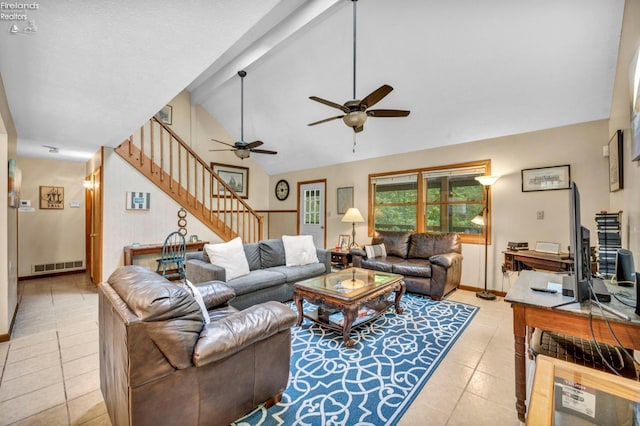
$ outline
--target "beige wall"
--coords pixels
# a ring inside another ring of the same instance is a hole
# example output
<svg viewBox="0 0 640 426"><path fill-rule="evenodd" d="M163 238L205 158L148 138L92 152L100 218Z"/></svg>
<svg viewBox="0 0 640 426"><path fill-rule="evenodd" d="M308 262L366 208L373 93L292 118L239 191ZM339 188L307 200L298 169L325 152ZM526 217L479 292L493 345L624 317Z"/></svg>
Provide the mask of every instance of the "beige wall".
<svg viewBox="0 0 640 426"><path fill-rule="evenodd" d="M554 129L439 148L285 174L270 176L271 188L280 179L288 179L291 188L296 188L298 181L327 178L327 247L334 246L339 234L351 232L351 224L341 222L341 216L336 213L337 187L354 186L354 204L366 217L367 199L368 174L490 159L492 174L502 176L494 186L492 195L493 243L489 249L489 269L488 288L507 291L514 276L503 277L500 267L503 261L502 251L507 248L507 241L526 241L532 246L538 241L559 242L566 251L569 241L569 194L567 190L521 193L521 169L569 164L571 168L571 177L578 185L581 191L583 224L595 232L595 213L608 208L608 175L607 160L602 155L602 145L607 143L608 121L599 121ZM484 245L464 244L463 249L464 258L462 284L479 287L483 286L483 267ZM270 209L296 209L295 189L287 200L280 202L270 193ZM367 223L356 226L357 240L361 244L371 241L367 234ZM544 220L536 219L538 211L544 211ZM344 146L346 154L351 146ZM367 149L362 145L357 149Z"/></svg>
<svg viewBox="0 0 640 426"><path fill-rule="evenodd" d="M3 196L0 205L0 223L3 229L0 233L0 341L4 340L8 335L10 325L17 307L17 265L18 261L17 244L17 209L8 207L7 197L8 179L8 159L16 159L17 134L9 108L1 75L0 76L0 186Z"/></svg>
<svg viewBox="0 0 640 426"><path fill-rule="evenodd" d="M82 261L85 268L85 197L83 183L85 176L84 164L77 162L22 157L18 159L18 164L22 171L22 183L21 200L30 200L32 212L22 207L19 212L19 266L18 271L20 278L39 274L32 272L32 265ZM39 209L39 186L58 186L64 188L64 209ZM71 201L79 203L79 207L70 207ZM45 273L61 272L66 270L53 270Z"/></svg>
<svg viewBox="0 0 640 426"><path fill-rule="evenodd" d="M631 63L635 54L640 54L640 0L626 0L625 5L625 11L615 84L609 128L609 135L613 135L617 129L622 129L624 142L623 157L624 189L610 194L610 211L622 211L623 239L623 245L633 251L636 270L640 270L640 162L631 162L632 142L630 129L632 92L630 71L632 67Z"/></svg>

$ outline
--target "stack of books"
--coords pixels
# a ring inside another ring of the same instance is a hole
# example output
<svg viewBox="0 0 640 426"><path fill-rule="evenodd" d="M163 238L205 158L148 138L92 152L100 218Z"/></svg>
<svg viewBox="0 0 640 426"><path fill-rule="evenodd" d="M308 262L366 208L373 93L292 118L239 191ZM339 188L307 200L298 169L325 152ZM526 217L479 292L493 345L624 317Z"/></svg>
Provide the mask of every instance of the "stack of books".
<svg viewBox="0 0 640 426"><path fill-rule="evenodd" d="M601 275L605 276L613 276L615 273L615 263L617 251L621 248L621 234L620 213L609 213L603 212L596 215L595 220L597 224L598 232L598 270Z"/></svg>
<svg viewBox="0 0 640 426"><path fill-rule="evenodd" d="M359 309L357 318L353 321L352 327L367 320L371 318L377 314L377 310L376 312L373 308L363 307ZM335 312L329 316L329 321L332 323L342 327L344 326L344 315L340 312Z"/></svg>
<svg viewBox="0 0 640 426"><path fill-rule="evenodd" d="M513 251L528 250L528 242L508 242L508 250Z"/></svg>

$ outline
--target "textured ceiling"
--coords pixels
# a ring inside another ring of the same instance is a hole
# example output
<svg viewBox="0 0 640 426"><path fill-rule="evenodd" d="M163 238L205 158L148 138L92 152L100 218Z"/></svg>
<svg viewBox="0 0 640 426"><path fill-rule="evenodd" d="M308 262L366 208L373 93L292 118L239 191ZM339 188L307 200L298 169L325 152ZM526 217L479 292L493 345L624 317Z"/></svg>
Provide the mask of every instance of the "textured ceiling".
<svg viewBox="0 0 640 426"><path fill-rule="evenodd" d="M221 1L56 1L42 1L35 15L39 32L31 35L0 34L0 68L18 132L20 155L35 155L45 144L91 154L101 145L115 146L186 86L194 103L202 105L236 138L240 138L240 81L234 72L246 68L244 140L263 140L265 148L279 151L278 156L251 155L270 174L308 168L602 119L609 117L624 4L624 0L540 0L533 2L506 0L429 0L359 0L358 7L357 99L386 83L395 89L374 108L412 110L408 118L369 118L353 152L353 132L338 120L308 128L307 123L340 114L337 110L307 99L312 94L342 104L352 97L352 2L347 0Z"/></svg>

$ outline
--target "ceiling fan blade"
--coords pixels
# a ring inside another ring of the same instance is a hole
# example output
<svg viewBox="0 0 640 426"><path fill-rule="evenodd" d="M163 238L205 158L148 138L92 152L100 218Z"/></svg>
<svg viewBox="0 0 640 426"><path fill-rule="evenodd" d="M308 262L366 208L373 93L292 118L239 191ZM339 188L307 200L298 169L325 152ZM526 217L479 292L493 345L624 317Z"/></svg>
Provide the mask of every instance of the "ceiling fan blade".
<svg viewBox="0 0 640 426"><path fill-rule="evenodd" d="M238 149L234 148L230 148L232 149L211 149L207 151L235 151Z"/></svg>
<svg viewBox="0 0 640 426"><path fill-rule="evenodd" d="M254 153L267 154L277 154L277 151L266 150L260 149L250 149L250 151Z"/></svg>
<svg viewBox="0 0 640 426"><path fill-rule="evenodd" d="M308 124L308 126L311 126L319 124L330 121L344 117L344 115L340 115L338 116L332 117L318 121L311 123Z"/></svg>
<svg viewBox="0 0 640 426"><path fill-rule="evenodd" d="M343 112L348 113L349 109L344 106L331 101L327 100L314 96L310 96L309 99L313 100L331 107L342 110Z"/></svg>
<svg viewBox="0 0 640 426"><path fill-rule="evenodd" d="M258 140L253 142L252 142L245 145L245 149L246 148L250 149L255 148L264 144L264 142Z"/></svg>
<svg viewBox="0 0 640 426"><path fill-rule="evenodd" d="M359 104L361 107L365 105L365 109L371 107L377 103L390 93L394 89L390 86L385 84L377 89L361 100Z"/></svg>
<svg viewBox="0 0 640 426"><path fill-rule="evenodd" d="M214 139L211 139L212 141L224 144L225 145L232 147L235 147L235 145L229 144L229 143Z"/></svg>
<svg viewBox="0 0 640 426"><path fill-rule="evenodd" d="M409 115L411 111L403 110L377 109L379 110L370 110L366 112L367 115L373 117L405 117Z"/></svg>

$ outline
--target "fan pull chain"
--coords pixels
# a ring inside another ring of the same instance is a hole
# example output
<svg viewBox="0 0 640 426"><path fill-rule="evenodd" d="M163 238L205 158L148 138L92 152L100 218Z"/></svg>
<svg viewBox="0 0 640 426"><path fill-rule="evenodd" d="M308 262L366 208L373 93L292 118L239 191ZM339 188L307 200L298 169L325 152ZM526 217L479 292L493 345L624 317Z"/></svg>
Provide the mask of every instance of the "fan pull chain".
<svg viewBox="0 0 640 426"><path fill-rule="evenodd" d="M355 153L356 147L356 135L357 134L353 133L353 147L352 152Z"/></svg>

